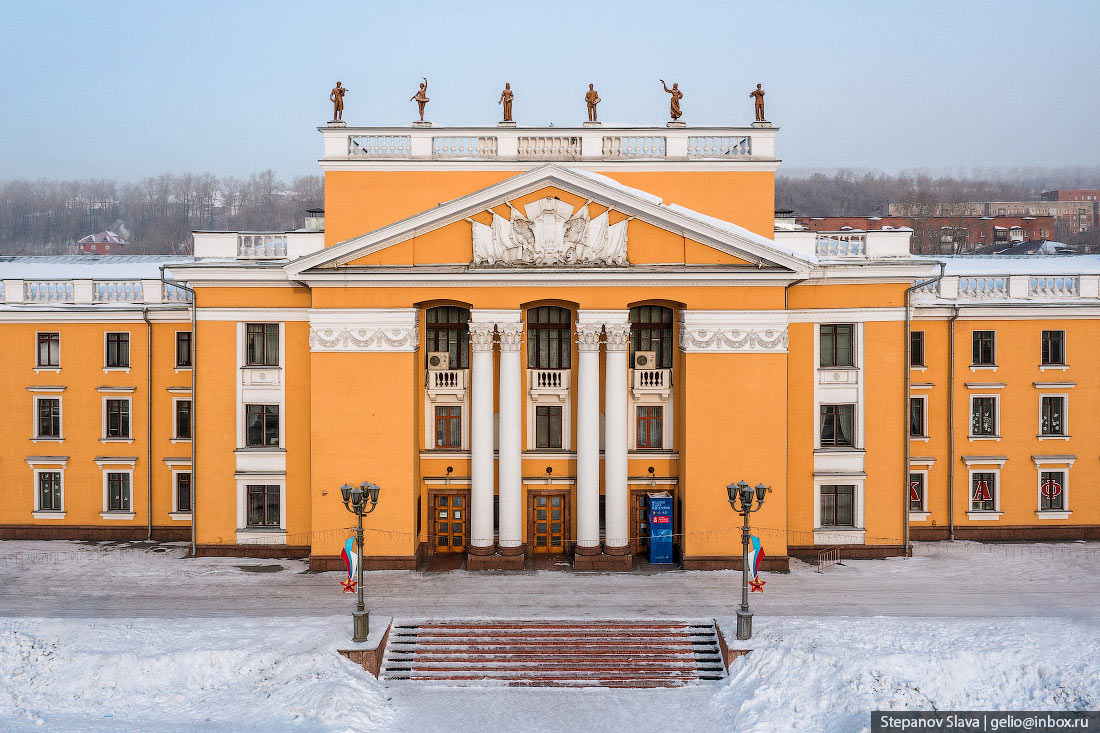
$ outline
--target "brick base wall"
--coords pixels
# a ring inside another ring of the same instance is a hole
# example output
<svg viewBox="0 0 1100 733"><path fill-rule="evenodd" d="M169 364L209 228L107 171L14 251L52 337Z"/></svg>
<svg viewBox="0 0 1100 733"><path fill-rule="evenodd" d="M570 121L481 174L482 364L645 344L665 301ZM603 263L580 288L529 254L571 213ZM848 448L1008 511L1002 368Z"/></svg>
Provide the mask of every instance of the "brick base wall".
<svg viewBox="0 0 1100 733"><path fill-rule="evenodd" d="M741 570L742 566L742 555L735 556L684 556L681 560L681 565L684 570L722 570L726 569ZM761 570L772 572L789 572L789 556L770 556L766 555L761 565Z"/></svg>
<svg viewBox="0 0 1100 733"><path fill-rule="evenodd" d="M0 525L0 540L74 540L97 541L147 541L149 532L147 526L58 525L54 526L34 525ZM191 540L191 529L189 525L182 526L153 526L152 541L167 542L182 542Z"/></svg>
<svg viewBox="0 0 1100 733"><path fill-rule="evenodd" d="M1046 525L1003 527L980 527L967 525L955 527L955 539L960 540L991 541L1052 541L1095 540L1100 539L1100 525ZM950 531L948 526L937 526L933 527L910 527L910 538L915 541L932 541L949 539Z"/></svg>
<svg viewBox="0 0 1100 733"><path fill-rule="evenodd" d="M196 557L241 557L275 559L303 559L309 556L310 546L278 545L209 545L199 544L196 548Z"/></svg>
<svg viewBox="0 0 1100 733"><path fill-rule="evenodd" d="M824 550L839 547L841 560L848 559L880 559L890 557L908 556L912 554L910 549L908 553L902 545L841 545L819 546L788 546L788 555L807 561L816 562L820 552Z"/></svg>

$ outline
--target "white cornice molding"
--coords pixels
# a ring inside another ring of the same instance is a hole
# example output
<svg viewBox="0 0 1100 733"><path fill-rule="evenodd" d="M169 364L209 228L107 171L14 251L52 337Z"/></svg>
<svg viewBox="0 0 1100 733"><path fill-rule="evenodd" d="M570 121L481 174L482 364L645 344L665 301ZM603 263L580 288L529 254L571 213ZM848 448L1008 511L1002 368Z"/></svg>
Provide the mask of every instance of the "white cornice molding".
<svg viewBox="0 0 1100 733"><path fill-rule="evenodd" d="M211 308L196 308L196 319L200 321L256 321L260 320L281 321L309 321L311 316L311 310L307 308L273 308L259 306L255 308L223 308L219 307Z"/></svg>
<svg viewBox="0 0 1100 733"><path fill-rule="evenodd" d="M311 352L415 352L419 347L419 308L381 308L377 309L343 309L328 311L321 309L311 309L309 313L310 327L309 344Z"/></svg>
<svg viewBox="0 0 1100 733"><path fill-rule="evenodd" d="M686 353L752 353L759 352L786 353L788 348L787 313L780 311L715 311L681 310L679 316L679 348Z"/></svg>

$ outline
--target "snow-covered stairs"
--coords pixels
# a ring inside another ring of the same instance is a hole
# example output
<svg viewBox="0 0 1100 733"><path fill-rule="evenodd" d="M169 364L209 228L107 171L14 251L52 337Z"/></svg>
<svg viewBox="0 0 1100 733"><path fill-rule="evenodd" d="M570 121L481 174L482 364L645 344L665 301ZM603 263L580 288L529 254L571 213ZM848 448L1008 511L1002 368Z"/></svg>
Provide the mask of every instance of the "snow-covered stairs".
<svg viewBox="0 0 1100 733"><path fill-rule="evenodd" d="M725 674L714 623L678 621L558 621L536 620L478 621L443 620L393 623L381 667L381 679L432 682L451 685L488 685L563 687L676 687L724 678Z"/></svg>

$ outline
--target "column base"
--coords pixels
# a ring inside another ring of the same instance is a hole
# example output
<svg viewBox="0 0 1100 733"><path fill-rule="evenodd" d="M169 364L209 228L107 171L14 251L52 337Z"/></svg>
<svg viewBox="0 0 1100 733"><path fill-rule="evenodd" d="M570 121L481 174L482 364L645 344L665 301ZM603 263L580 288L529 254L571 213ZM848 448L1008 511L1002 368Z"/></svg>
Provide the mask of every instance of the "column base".
<svg viewBox="0 0 1100 733"><path fill-rule="evenodd" d="M573 547L575 555L579 555L592 556L602 554L601 546L598 544L594 546L582 546L578 544Z"/></svg>
<svg viewBox="0 0 1100 733"><path fill-rule="evenodd" d="M503 555L526 555L525 546L521 544L516 546L510 546L498 545L497 550L498 554Z"/></svg>
<svg viewBox="0 0 1100 733"><path fill-rule="evenodd" d="M487 555L475 554L471 552L467 554L467 560L466 569L471 571L490 570L524 570L526 558L524 554L493 554Z"/></svg>
<svg viewBox="0 0 1100 733"><path fill-rule="evenodd" d="M491 555L496 552L496 548L495 544L488 544L490 545L483 546L467 545L467 551L468 555Z"/></svg>
<svg viewBox="0 0 1100 733"><path fill-rule="evenodd" d="M629 545L619 546L611 546L605 545L604 550L605 554L612 555L629 555L631 549Z"/></svg>
<svg viewBox="0 0 1100 733"><path fill-rule="evenodd" d="M629 554L612 555L603 553L592 555L587 555L575 553L573 567L576 571L631 571L633 566L633 556Z"/></svg>

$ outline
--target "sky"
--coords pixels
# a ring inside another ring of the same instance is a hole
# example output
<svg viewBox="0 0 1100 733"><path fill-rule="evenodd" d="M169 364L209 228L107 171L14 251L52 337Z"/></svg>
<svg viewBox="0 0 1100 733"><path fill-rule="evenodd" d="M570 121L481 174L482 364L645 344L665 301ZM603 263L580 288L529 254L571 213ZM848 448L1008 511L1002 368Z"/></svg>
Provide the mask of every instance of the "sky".
<svg viewBox="0 0 1100 733"><path fill-rule="evenodd" d="M780 127L776 150L787 168L859 168L889 171L1100 164L1100 2L1091 0L802 2L675 2L575 0L491 2L253 2L245 0L154 2L0 0L0 178L138 178L163 172L243 175L269 168L283 177L319 173L320 126L332 116L328 93L338 78L347 88L345 119L351 125L408 125L416 116L412 97L422 76L429 79L427 119L438 125L493 125L501 118L497 99L505 81L515 90L514 117L521 124L575 125L584 120L587 83L596 84L602 121L664 125L669 103L658 79L680 83L685 123L747 125L754 119L749 91L761 82L767 94L767 117Z"/></svg>

